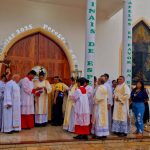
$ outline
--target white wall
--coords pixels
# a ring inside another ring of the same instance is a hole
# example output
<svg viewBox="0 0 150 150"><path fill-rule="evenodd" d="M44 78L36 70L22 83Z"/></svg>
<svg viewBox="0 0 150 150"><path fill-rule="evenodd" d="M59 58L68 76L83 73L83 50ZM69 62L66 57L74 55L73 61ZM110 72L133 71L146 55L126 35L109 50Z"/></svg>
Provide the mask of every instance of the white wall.
<svg viewBox="0 0 150 150"><path fill-rule="evenodd" d="M108 73L111 75L111 79L117 78L117 77L119 74L119 50L122 37L122 11L118 13L110 19L106 21L99 20L97 24L97 38L96 57L96 75L99 76L99 75L104 73Z"/></svg>
<svg viewBox="0 0 150 150"><path fill-rule="evenodd" d="M0 0L2 1L0 5L0 40L4 40L5 39L12 33L17 29L24 26L24 25L33 24L33 26L38 26L43 24L47 24L63 35L69 42L71 47L74 51L80 62L79 67L83 68L84 53L85 39L84 41L85 31L85 27L84 29L85 21L85 11L81 9L77 8L54 5L43 3L38 3L25 0Z"/></svg>
<svg viewBox="0 0 150 150"><path fill-rule="evenodd" d="M3 40L9 36L13 32L18 28L28 24L33 24L34 26L38 26L45 23L49 25L64 36L68 41L71 47L74 51L79 61L79 68L83 70L84 64L85 37L85 9L77 8L53 5L44 3L39 3L23 0L1 0L0 9L0 40ZM118 13L108 20L102 20L98 18L97 23L97 32L96 59L95 68L97 76L106 72L111 75L111 79L116 78L119 74L119 49L121 45L122 39L122 10L118 12ZM134 22L143 17L147 20L150 20L150 12L149 8L150 4L150 0L133 0L134 4L133 18Z"/></svg>
<svg viewBox="0 0 150 150"><path fill-rule="evenodd" d="M116 77L119 75L120 71L120 67L119 69L120 63L119 65L121 58L120 60L119 49L121 48L122 38L122 12L123 14L122 10L115 15L111 18L109 20L105 21L98 20L97 27L97 40L96 59L96 71L97 69L96 75L103 74L101 73L107 72L111 75L111 79L117 78ZM150 26L150 7L149 9L150 4L150 0L133 0L133 24L134 24L141 19L144 18Z"/></svg>

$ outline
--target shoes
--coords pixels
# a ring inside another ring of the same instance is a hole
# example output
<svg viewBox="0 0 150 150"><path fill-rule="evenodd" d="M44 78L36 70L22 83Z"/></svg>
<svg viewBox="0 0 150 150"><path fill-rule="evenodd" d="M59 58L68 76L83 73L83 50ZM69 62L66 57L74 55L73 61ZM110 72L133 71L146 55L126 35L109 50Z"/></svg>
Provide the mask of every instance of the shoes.
<svg viewBox="0 0 150 150"><path fill-rule="evenodd" d="M51 125L54 126L62 126L62 123L56 123L52 122Z"/></svg>
<svg viewBox="0 0 150 150"><path fill-rule="evenodd" d="M82 135L78 135L72 138L77 139L81 140L82 139Z"/></svg>
<svg viewBox="0 0 150 150"><path fill-rule="evenodd" d="M84 140L88 140L88 136L86 135L78 135L72 138L75 138L73 139Z"/></svg>
<svg viewBox="0 0 150 150"><path fill-rule="evenodd" d="M118 132L113 132L113 134L119 136L121 134Z"/></svg>
<svg viewBox="0 0 150 150"><path fill-rule="evenodd" d="M138 131L136 131L132 134L138 134Z"/></svg>
<svg viewBox="0 0 150 150"><path fill-rule="evenodd" d="M54 126L59 126L57 124L52 122L51 125Z"/></svg>
<svg viewBox="0 0 150 150"><path fill-rule="evenodd" d="M103 140L107 138L106 136L100 136L102 137L97 136L96 139L101 140Z"/></svg>
<svg viewBox="0 0 150 150"><path fill-rule="evenodd" d="M143 138L143 134L142 133L138 133L136 136L137 139L142 139Z"/></svg>
<svg viewBox="0 0 150 150"><path fill-rule="evenodd" d="M122 137L127 137L127 134L123 133L121 133L117 136Z"/></svg>
<svg viewBox="0 0 150 150"><path fill-rule="evenodd" d="M88 136L87 135L83 135L82 138L84 140L88 140Z"/></svg>
<svg viewBox="0 0 150 150"><path fill-rule="evenodd" d="M92 139L96 139L97 138L96 135L92 135Z"/></svg>
<svg viewBox="0 0 150 150"><path fill-rule="evenodd" d="M7 134L13 134L13 131L9 131L11 132L4 132Z"/></svg>
<svg viewBox="0 0 150 150"><path fill-rule="evenodd" d="M21 131L13 131L13 133L19 133Z"/></svg>
<svg viewBox="0 0 150 150"><path fill-rule="evenodd" d="M107 138L107 136L100 136L102 137L94 135L93 134L92 139L94 139L103 140Z"/></svg>

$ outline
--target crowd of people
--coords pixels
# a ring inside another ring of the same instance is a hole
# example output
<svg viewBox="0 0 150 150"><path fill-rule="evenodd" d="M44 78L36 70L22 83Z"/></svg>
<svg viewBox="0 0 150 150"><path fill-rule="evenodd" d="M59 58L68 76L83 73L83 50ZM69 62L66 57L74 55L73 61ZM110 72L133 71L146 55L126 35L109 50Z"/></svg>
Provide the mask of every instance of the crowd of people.
<svg viewBox="0 0 150 150"><path fill-rule="evenodd" d="M87 140L89 135L92 135L92 138L99 139L104 139L111 134L114 134L120 137L126 137L130 130L131 125L130 116L130 108L133 112L135 117L136 134L138 138L143 136L144 129L144 125L149 119L148 95L146 90L142 81L138 81L135 88L133 88L131 92L130 89L126 83L124 76L119 76L118 80L109 81L109 74L104 74L98 78L94 77L94 82L93 86L89 85L89 80L83 77L76 79L72 77L71 80L71 86L69 87L65 84L62 81L58 76L54 77L54 83L50 84L48 80L46 80L46 74L42 69L38 74L38 79L34 79L37 74L34 70L31 70L25 78L21 79L19 74L14 74L8 82L6 74L2 75L0 83L0 126L1 132L8 133L12 133L21 131L23 129L30 129L36 127L42 127L46 126L49 122L53 126L62 126L63 124L63 129L69 132L76 134L75 139L82 140Z"/></svg>

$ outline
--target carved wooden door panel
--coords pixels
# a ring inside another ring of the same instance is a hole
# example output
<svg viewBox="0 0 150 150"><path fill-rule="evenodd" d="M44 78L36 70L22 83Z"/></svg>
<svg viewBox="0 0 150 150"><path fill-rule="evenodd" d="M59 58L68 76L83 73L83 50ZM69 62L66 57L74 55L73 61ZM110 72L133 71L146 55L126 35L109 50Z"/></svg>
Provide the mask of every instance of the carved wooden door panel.
<svg viewBox="0 0 150 150"><path fill-rule="evenodd" d="M55 76L60 76L63 80L65 83L69 84L70 74L70 68L69 63L65 54L59 45L56 43L51 39L44 35L40 33L36 33L28 36L16 42L10 49L6 57L7 59L11 61L11 68L12 74L17 73L18 73L22 76L21 77L27 76L26 75L34 66L38 66L39 65L45 67L48 73L48 78L52 83L52 78ZM4 69L4 67L3 66L2 69L2 73Z"/></svg>

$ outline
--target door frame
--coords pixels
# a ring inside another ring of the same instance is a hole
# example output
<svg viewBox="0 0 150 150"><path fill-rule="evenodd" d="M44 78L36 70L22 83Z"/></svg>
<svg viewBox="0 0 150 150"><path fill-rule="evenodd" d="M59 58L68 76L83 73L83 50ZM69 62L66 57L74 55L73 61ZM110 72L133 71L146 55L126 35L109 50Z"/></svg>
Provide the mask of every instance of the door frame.
<svg viewBox="0 0 150 150"><path fill-rule="evenodd" d="M30 30L24 31L26 32L21 33L11 40L8 45L4 48L0 56L0 61L3 61L7 55L7 54L12 46L18 41L25 37L35 33L39 33L38 32L43 34L48 37L54 41L61 47L65 54L68 60L70 68L71 74L74 69L75 71L75 64L71 53L67 46L55 35L47 30L42 29L44 28L39 27L37 28L35 28ZM0 71L2 66L0 63Z"/></svg>

